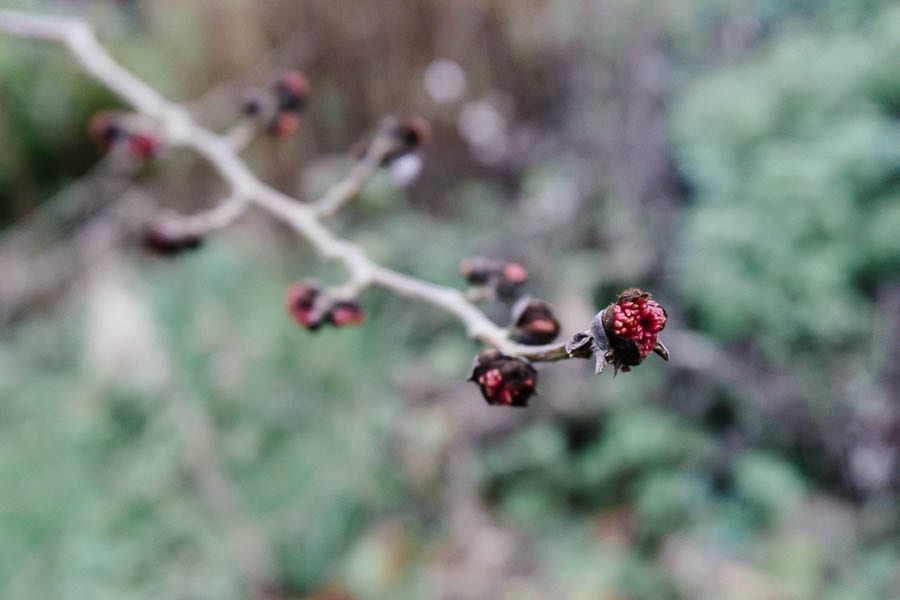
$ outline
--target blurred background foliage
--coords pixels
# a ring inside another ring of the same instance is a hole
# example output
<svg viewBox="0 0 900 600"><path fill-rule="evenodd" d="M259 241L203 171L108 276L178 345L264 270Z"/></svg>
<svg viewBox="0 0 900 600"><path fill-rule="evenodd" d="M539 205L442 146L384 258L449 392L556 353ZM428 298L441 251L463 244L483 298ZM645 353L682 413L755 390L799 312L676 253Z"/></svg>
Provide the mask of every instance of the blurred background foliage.
<svg viewBox="0 0 900 600"><path fill-rule="evenodd" d="M360 328L311 335L294 327L281 307L284 287L307 274L338 284L341 277L265 216L251 216L186 259L164 262L139 255L131 237L132 217L162 205L188 211L211 205L225 192L206 165L184 152L172 152L132 177L102 159L84 135L91 113L119 105L56 48L0 37L0 413L0 598L269 598L884 599L900 597L900 343L900 9L888 0L705 1L529 0L458 3L433 1L143 0L63 2L3 1L2 7L88 16L116 57L169 96L187 102L203 122L222 130L234 123L241 94L287 68L302 68L313 82L314 96L300 135L287 141L260 140L246 154L253 169L282 189L308 199L346 172L346 150L387 113L420 113L432 121L436 133L421 178L404 190L380 176L334 225L385 264L430 280L459 286L456 265L465 255L484 254L522 261L533 275L530 291L556 305L567 332L578 330L624 286L647 287L669 310L670 365L651 360L629 375L592 377L586 362L541 367L540 395L526 411L491 409L463 379L476 348L450 317L373 289L363 297L371 318ZM485 307L502 321L506 307Z"/></svg>

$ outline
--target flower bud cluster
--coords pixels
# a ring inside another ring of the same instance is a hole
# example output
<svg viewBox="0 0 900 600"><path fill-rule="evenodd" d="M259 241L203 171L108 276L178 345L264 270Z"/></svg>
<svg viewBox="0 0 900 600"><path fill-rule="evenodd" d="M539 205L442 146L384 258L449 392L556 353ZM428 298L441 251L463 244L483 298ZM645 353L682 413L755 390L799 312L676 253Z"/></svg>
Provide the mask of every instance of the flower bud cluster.
<svg viewBox="0 0 900 600"><path fill-rule="evenodd" d="M133 159L144 160L154 158L162 145L159 139L153 132L139 130L127 124L125 117L109 112L100 112L93 116L88 127L88 132L91 139L102 151L107 152L117 149L124 149Z"/></svg>
<svg viewBox="0 0 900 600"><path fill-rule="evenodd" d="M459 271L470 285L498 299L506 301L512 301L520 295L522 287L528 280L528 272L521 264L514 262L505 262L483 257L470 257L460 262Z"/></svg>
<svg viewBox="0 0 900 600"><path fill-rule="evenodd" d="M262 123L270 134L276 137L286 137L296 133L300 126L302 114L306 107L310 92L309 82L303 74L297 71L290 71L281 75L269 90L252 90L247 93L242 104L242 111L246 116L257 120Z"/></svg>
<svg viewBox="0 0 900 600"><path fill-rule="evenodd" d="M287 288L285 296L285 307L297 324L311 331L315 331L326 324L338 327L357 325L363 323L366 317L364 310L358 301L350 299L331 299L316 281L304 281L292 285Z"/></svg>

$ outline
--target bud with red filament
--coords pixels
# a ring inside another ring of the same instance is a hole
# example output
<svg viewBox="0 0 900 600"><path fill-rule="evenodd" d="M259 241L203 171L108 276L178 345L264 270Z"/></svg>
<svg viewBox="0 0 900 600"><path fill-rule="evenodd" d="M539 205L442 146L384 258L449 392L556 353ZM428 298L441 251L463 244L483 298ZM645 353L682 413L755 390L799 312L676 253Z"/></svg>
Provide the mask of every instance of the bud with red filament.
<svg viewBox="0 0 900 600"><path fill-rule="evenodd" d="M294 284L288 287L285 294L285 307L299 325L311 331L317 330L326 320L326 315L320 306L323 295L320 286L314 282L308 281Z"/></svg>
<svg viewBox="0 0 900 600"><path fill-rule="evenodd" d="M639 365L652 351L668 361L668 351L658 339L659 333L664 329L667 319L666 311L655 301L651 299L651 294L632 288L621 293L616 301L597 315L592 323L592 332L595 337L605 336L609 347L605 357L617 370L628 371L631 367Z"/></svg>
<svg viewBox="0 0 900 600"><path fill-rule="evenodd" d="M528 360L507 356L494 349L481 352L475 359L469 381L475 382L479 387L484 398L488 404L521 407L527 406L528 401L535 392L537 379L537 372Z"/></svg>
<svg viewBox="0 0 900 600"><path fill-rule="evenodd" d="M276 137L286 137L292 135L298 131L301 124L301 116L306 106L310 91L309 82L303 74L297 71L290 71L285 73L274 83L271 93L269 111L264 110L264 100L258 96L249 104L245 99L244 108L245 114L260 116L267 121L269 132ZM268 115L262 114L268 111Z"/></svg>
<svg viewBox="0 0 900 600"><path fill-rule="evenodd" d="M523 297L512 307L512 320L514 328L512 338L517 342L528 345L542 345L552 343L560 333L560 325L551 308L547 303L541 300Z"/></svg>

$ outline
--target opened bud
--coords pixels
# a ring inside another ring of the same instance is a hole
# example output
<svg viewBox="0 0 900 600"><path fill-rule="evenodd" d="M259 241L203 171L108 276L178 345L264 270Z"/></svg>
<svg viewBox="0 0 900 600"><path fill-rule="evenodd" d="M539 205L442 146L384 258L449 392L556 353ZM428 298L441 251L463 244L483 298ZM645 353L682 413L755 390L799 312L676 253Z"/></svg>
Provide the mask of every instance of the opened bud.
<svg viewBox="0 0 900 600"><path fill-rule="evenodd" d="M529 361L519 358L507 356L494 349L484 351L477 355L469 379L478 385L484 398L488 404L518 407L527 406L528 401L535 392L537 379L537 372Z"/></svg>
<svg viewBox="0 0 900 600"><path fill-rule="evenodd" d="M591 323L589 334L578 334L565 346L570 356L584 356L588 350L596 357L596 373L601 372L604 362L612 364L616 370L629 371L631 367L639 365L652 351L667 361L669 356L668 351L658 338L659 333L664 329L667 319L666 312L649 294L633 288L622 292L615 303L608 306L594 317Z"/></svg>
<svg viewBox="0 0 900 600"><path fill-rule="evenodd" d="M560 323L555 317L551 308L547 303L541 300L523 297L513 305L512 312L513 332L512 339L520 343L528 345L542 345L552 343L560 333Z"/></svg>
<svg viewBox="0 0 900 600"><path fill-rule="evenodd" d="M307 281L294 284L288 287L285 294L285 307L299 325L311 331L317 330L325 321L327 317L326 311L322 310L323 293L317 282Z"/></svg>
<svg viewBox="0 0 900 600"><path fill-rule="evenodd" d="M162 256L173 256L199 248L205 239L198 232L186 231L178 226L164 221L147 225L143 232L143 246L148 252Z"/></svg>
<svg viewBox="0 0 900 600"><path fill-rule="evenodd" d="M359 302L354 300L340 300L333 303L327 313L327 317L330 323L336 327L340 327L356 325L363 323L366 317L365 311Z"/></svg>

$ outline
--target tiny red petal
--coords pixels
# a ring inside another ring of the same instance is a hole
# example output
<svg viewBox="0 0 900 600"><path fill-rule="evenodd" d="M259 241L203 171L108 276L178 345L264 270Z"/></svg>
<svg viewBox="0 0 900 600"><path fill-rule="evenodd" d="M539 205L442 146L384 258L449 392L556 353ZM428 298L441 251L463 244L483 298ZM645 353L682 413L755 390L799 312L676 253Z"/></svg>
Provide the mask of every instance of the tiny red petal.
<svg viewBox="0 0 900 600"><path fill-rule="evenodd" d="M158 151L160 144L157 138L151 134L145 133L135 133L128 137L128 149L131 155L136 158L143 159L152 158Z"/></svg>
<svg viewBox="0 0 900 600"><path fill-rule="evenodd" d="M503 273L505 279L510 282L519 283L526 281L528 276L527 271L521 264L516 263L508 263L504 266Z"/></svg>

